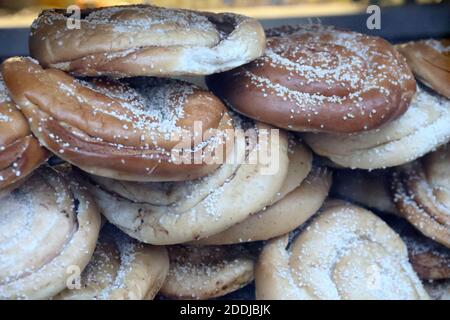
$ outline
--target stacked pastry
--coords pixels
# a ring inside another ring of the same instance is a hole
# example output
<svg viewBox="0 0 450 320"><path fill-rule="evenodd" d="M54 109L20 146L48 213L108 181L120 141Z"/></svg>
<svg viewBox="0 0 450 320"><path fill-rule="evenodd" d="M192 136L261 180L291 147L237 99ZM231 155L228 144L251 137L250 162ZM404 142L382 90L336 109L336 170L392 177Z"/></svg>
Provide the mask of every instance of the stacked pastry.
<svg viewBox="0 0 450 320"><path fill-rule="evenodd" d="M397 47L407 59L384 40L326 26L289 26L268 30L267 48L264 56L240 68L208 77L207 81L213 91L239 113L292 131L296 131L319 157L316 162L337 170L332 195L374 209L380 216L348 202L329 200L316 215L294 231L268 241L263 248L255 269L256 297L262 299L428 299L422 280L433 298L448 298L449 249L448 242L450 203L448 197L450 164L446 145L450 140L450 102L444 90L450 86L450 63L446 41L429 40ZM410 223L421 232L406 233L382 213L393 213L405 218L404 225ZM435 91L416 85L413 73Z"/></svg>
<svg viewBox="0 0 450 320"><path fill-rule="evenodd" d="M377 185L382 202L349 197L353 172L340 176L337 195L374 208L379 202L387 205L426 235L448 247L448 154L446 146L423 159L415 160L450 140L450 107L447 99L416 86L414 76L402 55L386 40L324 26L281 27L265 31L255 19L233 14L217 14L139 5L82 10L78 28L73 28L64 10L45 10L32 25L29 44L32 57L12 57L1 64L0 93L0 283L0 298L109 299L153 299L158 292L166 298L201 299L219 297L245 286L255 279L257 299L425 299L429 297L418 277L429 280L448 278L443 254L412 250L406 236L373 213L349 202L327 199L332 182L331 167L373 169L404 165L384 174L393 187L384 189L384 181ZM327 157L334 166L320 165L304 140L316 154ZM39 168L52 153L56 159ZM208 88L185 80L201 83L205 75ZM416 234L411 239L423 242Z"/></svg>
<svg viewBox="0 0 450 320"><path fill-rule="evenodd" d="M449 128L448 113L450 109L449 95L445 92L450 84L450 65L448 40L425 40L398 45L399 50L406 58L413 71L424 86L420 90L422 96L420 106L422 112L404 122L414 105L399 119L396 126L380 128L378 132L370 133L363 138L358 137L358 145L362 146L370 138L378 150L384 154L380 167L389 167L395 153L402 152L394 162L397 166L381 170L372 171L340 169L334 175L333 195L359 204L372 209L381 215L400 235L406 244L410 262L432 298L450 300L450 246L449 242L450 222L450 192L450 157L448 132ZM405 140L403 128L409 127L409 137ZM446 120L437 125L442 119Z"/></svg>

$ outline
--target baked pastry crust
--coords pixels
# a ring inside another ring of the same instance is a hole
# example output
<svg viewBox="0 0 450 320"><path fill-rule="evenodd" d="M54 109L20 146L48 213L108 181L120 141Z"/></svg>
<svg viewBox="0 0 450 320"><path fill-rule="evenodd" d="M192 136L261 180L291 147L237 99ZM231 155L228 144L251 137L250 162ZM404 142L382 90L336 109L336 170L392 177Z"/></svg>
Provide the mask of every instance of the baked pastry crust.
<svg viewBox="0 0 450 320"><path fill-rule="evenodd" d="M344 167L366 169L370 170L396 166L415 160L450 141L450 100L423 89L419 89L405 114L399 118L377 129L354 134L331 134L321 133L317 134L309 133L303 135L304 141L318 154L327 157L334 162Z"/></svg>
<svg viewBox="0 0 450 320"><path fill-rule="evenodd" d="M7 193L6 189L11 190L18 186L20 182L44 162L49 155L47 151L41 147L37 139L32 136L29 126L25 118L18 109L15 103L11 100L4 84L3 79L0 74L0 189Z"/></svg>
<svg viewBox="0 0 450 320"><path fill-rule="evenodd" d="M324 206L323 210L306 228L302 228L298 236L289 243L289 235L270 240L265 246L260 256L255 269L256 295L257 299L371 299L429 299L428 295L408 261L408 253L405 245L397 234L386 225L383 221L367 210L341 201L330 201Z"/></svg>
<svg viewBox="0 0 450 320"><path fill-rule="evenodd" d="M432 89L444 96L450 99L450 39L430 39L413 42L410 42L396 46L397 48L405 57L410 67L418 79Z"/></svg>
<svg viewBox="0 0 450 320"><path fill-rule="evenodd" d="M282 186L288 172L288 143L286 134L280 131L278 140L269 136L272 151L268 161L258 161L254 163L247 162L248 153L240 153L236 146L231 153L236 157L234 161L222 165L218 170L207 176L196 180L171 183L142 183L128 182L91 176L90 191L96 199L102 213L109 221L130 236L143 242L158 245L178 244L200 239L220 232L244 220L251 214L259 211L270 203ZM257 132L271 132L272 127L262 124L256 124ZM259 144L254 144L249 152L258 150ZM274 171L267 171L275 164Z"/></svg>
<svg viewBox="0 0 450 320"><path fill-rule="evenodd" d="M48 167L38 170L17 189L1 198L0 217L0 284L0 299L48 299L63 290L68 286L70 278L76 270L81 272L88 263L94 251L100 228L100 216L94 201L75 175L64 177Z"/></svg>
<svg viewBox="0 0 450 320"><path fill-rule="evenodd" d="M293 148L289 156L289 164L287 177L282 187L270 204L258 212L251 215L241 222L224 231L201 240L191 243L197 245L222 245L265 240L280 236L290 232L297 228L305 222L314 214L319 210L326 198L332 182L332 176L331 171L318 167L312 168L312 160L310 152L302 144L298 143ZM305 162L305 156L310 159Z"/></svg>
<svg viewBox="0 0 450 320"><path fill-rule="evenodd" d="M425 235L449 248L450 245L450 147L447 144L436 151L427 155L427 156L412 163L400 167L394 172L392 185L393 195L393 199L401 215Z"/></svg>
<svg viewBox="0 0 450 320"><path fill-rule="evenodd" d="M85 76L112 76L116 77L147 76L204 75L228 70L246 63L258 57L263 53L265 42L264 30L256 19L229 13L218 14L178 9L170 9L146 5L133 5L81 10L80 28L68 28L68 16L65 10L52 9L43 11L32 25L29 43L31 55L46 67L55 68Z"/></svg>
<svg viewBox="0 0 450 320"><path fill-rule="evenodd" d="M40 142L61 158L90 173L122 180L141 181L176 181L194 179L214 171L220 163L204 161L204 155L226 154L224 141L227 130L233 128L232 121L224 105L213 94L194 85L177 80L149 78L131 80L125 83L104 79L96 79L89 81L78 80L61 71L53 69L44 69L34 61L28 58L11 58L2 63L2 73L12 97L30 121L31 129ZM198 161L196 161L197 152L200 152Z"/></svg>
<svg viewBox="0 0 450 320"><path fill-rule="evenodd" d="M393 46L383 39L321 25L301 25L293 27L283 27L268 30L267 48L264 56L244 66L224 73L211 75L207 79L207 83L211 90L226 101L237 111L256 120L294 131L342 133L359 132L376 128L395 119L406 111L416 89L416 83L412 74L404 59Z"/></svg>
<svg viewBox="0 0 450 320"><path fill-rule="evenodd" d="M106 225L102 229L94 254L81 276L81 289L66 289L52 299L75 300L134 300L153 299L163 284L169 269L169 257L165 247L160 247L145 245L130 238L110 225Z"/></svg>

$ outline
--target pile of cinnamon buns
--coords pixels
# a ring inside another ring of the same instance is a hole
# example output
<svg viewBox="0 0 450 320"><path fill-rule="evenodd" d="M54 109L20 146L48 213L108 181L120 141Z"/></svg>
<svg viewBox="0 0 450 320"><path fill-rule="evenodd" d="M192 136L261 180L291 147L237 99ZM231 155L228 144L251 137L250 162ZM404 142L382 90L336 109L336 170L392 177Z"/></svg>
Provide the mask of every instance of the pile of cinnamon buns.
<svg viewBox="0 0 450 320"><path fill-rule="evenodd" d="M449 40L426 40L394 46L380 38L322 25L285 26L266 30L254 19L234 14L217 14L140 5L85 9L75 24L64 10L44 10L32 25L29 41L31 57L10 57L0 66L0 299L151 299L158 297L181 299L204 299L224 296L255 281L256 299L450 299L450 49Z"/></svg>

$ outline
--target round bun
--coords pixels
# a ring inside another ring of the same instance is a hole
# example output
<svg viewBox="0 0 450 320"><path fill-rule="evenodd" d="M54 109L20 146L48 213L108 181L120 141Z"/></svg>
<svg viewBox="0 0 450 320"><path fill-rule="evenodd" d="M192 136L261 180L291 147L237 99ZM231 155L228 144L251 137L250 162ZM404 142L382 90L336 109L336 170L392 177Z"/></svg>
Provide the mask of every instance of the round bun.
<svg viewBox="0 0 450 320"><path fill-rule="evenodd" d="M147 5L134 5L82 10L79 28L70 28L70 15L64 10L44 10L32 25L29 43L31 55L46 67L51 67L86 76L106 75L120 77L141 76L205 75L231 69L253 60L263 53L265 42L264 30L258 21L252 18L229 13L218 14L178 9L169 9Z"/></svg>
<svg viewBox="0 0 450 320"><path fill-rule="evenodd" d="M150 183L128 182L93 176L88 177L91 181L90 190L96 199L102 213L109 221L130 236L143 242L158 245L176 244L196 240L219 233L244 220L251 214L257 212L270 203L282 186L286 178L289 164L286 135L280 132L279 139L269 141L273 151L267 162L258 160L255 164L249 161L252 153L262 145L256 142L250 149L241 153L237 144L232 152L234 160L230 163L225 163L217 170L209 175L196 180L171 183ZM257 124L258 134L263 134L272 128L263 124ZM275 170L266 170L271 167Z"/></svg>
<svg viewBox="0 0 450 320"><path fill-rule="evenodd" d="M134 300L153 299L163 284L169 269L169 258L166 248L146 245L137 242L110 225L103 227L92 258L81 275L80 288L72 289L66 289L52 299L73 300Z"/></svg>
<svg viewBox="0 0 450 320"><path fill-rule="evenodd" d="M30 121L31 130L43 145L63 159L92 174L123 180L140 181L175 181L193 179L206 175L216 169L220 163L205 160L203 156L222 154L225 158L224 141L227 129L233 129L232 121L223 104L211 93L191 84L177 80L150 78L136 78L127 82L116 82L104 79L95 79L89 82L76 79L61 71L53 69L44 69L30 58L10 58L3 63L2 72L7 86L13 98Z"/></svg>
<svg viewBox="0 0 450 320"><path fill-rule="evenodd" d="M344 300L379 299L428 299L428 296L408 260L407 248L399 236L380 219L370 212L359 207L339 201L332 201L327 203L320 214L290 243L287 235L269 241L265 246L256 265L255 271L256 299Z"/></svg>
<svg viewBox="0 0 450 320"><path fill-rule="evenodd" d="M450 99L450 39L444 39L438 40L430 39L414 42L410 42L397 46L398 50L404 55L410 67L416 76L425 84L437 92Z"/></svg>
<svg viewBox="0 0 450 320"><path fill-rule="evenodd" d="M438 95L433 94L423 89L419 89L408 110L404 115L380 128L356 134L343 134L335 135L323 133L316 134L310 133L303 135L304 140L317 154L327 157L342 167L366 169L377 169L401 165L416 159L444 144L450 140L450 101Z"/></svg>
<svg viewBox="0 0 450 320"><path fill-rule="evenodd" d="M393 198L399 212L403 216L420 231L426 236L450 248L450 146L446 145L435 152L429 154L425 157L412 163L397 168L394 173L392 186L393 190Z"/></svg>
<svg viewBox="0 0 450 320"><path fill-rule="evenodd" d="M238 112L257 120L294 131L334 132L357 132L375 128L396 118L406 111L416 88L415 80L404 59L389 43L382 39L342 30L329 26L310 25L268 30L267 48L264 56L244 66L224 73L213 75L207 78L208 86Z"/></svg>
<svg viewBox="0 0 450 320"><path fill-rule="evenodd" d="M80 184L77 178L72 175L66 178L51 169L46 168L38 170L17 189L1 198L0 215L0 299L48 299L66 288L71 282L71 276L80 274L88 263L94 251L100 228L100 216L93 200L86 192L86 188Z"/></svg>
<svg viewBox="0 0 450 320"><path fill-rule="evenodd" d="M0 74L0 189L4 191L12 189L22 180L45 161L49 155L45 149L41 148L39 142L31 134L28 123L15 104L10 98L4 85L3 79Z"/></svg>
<svg viewBox="0 0 450 320"><path fill-rule="evenodd" d="M253 280L254 276L254 266L255 256L251 251L239 246L209 246L201 247L179 246L168 247L170 259L170 268L169 273L160 292L164 296L176 299L208 299L223 296L245 286Z"/></svg>

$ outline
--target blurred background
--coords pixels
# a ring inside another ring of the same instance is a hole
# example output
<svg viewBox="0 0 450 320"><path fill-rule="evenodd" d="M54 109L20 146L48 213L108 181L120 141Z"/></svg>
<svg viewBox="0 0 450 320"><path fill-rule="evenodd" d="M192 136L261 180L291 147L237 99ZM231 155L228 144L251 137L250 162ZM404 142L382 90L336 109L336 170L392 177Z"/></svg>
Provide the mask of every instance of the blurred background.
<svg viewBox="0 0 450 320"><path fill-rule="evenodd" d="M64 8L70 5L75 4L81 7L94 7L114 5L145 3L168 7L176 7L217 12L233 12L255 17L261 21L265 27L287 24L318 23L331 24L365 33L381 36L393 42L398 42L422 38L439 37L450 37L450 0L152 0L148 1L126 0L0 0L0 58L15 55L24 55L28 53L27 41L30 24L42 9L54 7ZM365 24L369 15L366 11L368 6L374 4L381 7L381 30L369 30Z"/></svg>

